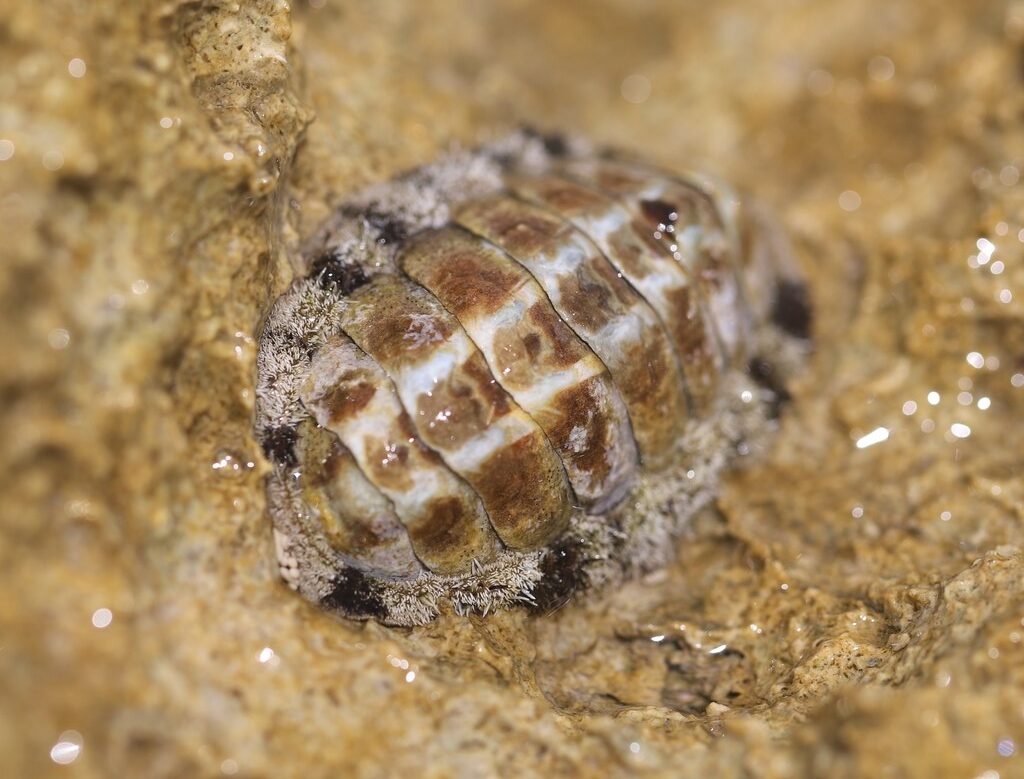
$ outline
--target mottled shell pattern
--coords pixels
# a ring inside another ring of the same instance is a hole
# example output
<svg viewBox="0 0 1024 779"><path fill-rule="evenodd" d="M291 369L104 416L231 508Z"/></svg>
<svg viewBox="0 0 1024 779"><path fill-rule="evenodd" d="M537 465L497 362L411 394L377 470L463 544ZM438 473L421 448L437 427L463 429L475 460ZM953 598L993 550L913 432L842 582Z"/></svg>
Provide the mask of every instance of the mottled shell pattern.
<svg viewBox="0 0 1024 779"><path fill-rule="evenodd" d="M786 376L799 361L808 327L807 298L778 231L721 184L703 176L674 174L591 150L583 142L524 131L475 151L458 153L359 195L335 214L306 252L300 277L271 308L260 338L256 433L273 465L267 490L283 577L308 598L342 615L401 625L423 624L443 610L486 612L518 603L546 610L560 605L576 591L665 563L687 518L713 498L721 469L755 445L773 425Z"/></svg>

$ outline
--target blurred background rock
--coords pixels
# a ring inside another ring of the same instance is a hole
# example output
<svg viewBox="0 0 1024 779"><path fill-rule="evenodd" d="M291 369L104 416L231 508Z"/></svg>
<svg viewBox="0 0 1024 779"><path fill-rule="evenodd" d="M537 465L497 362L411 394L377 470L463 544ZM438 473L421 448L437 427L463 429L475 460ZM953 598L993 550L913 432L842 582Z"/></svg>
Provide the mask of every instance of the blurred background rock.
<svg viewBox="0 0 1024 779"><path fill-rule="evenodd" d="M1024 519L1024 296L1021 95L1024 4L824 0L399 2L394 0L0 2L0 770L3 776L675 776L1021 776L1024 739L1024 569L1020 549ZM428 160L452 144L473 144L524 123L627 148L670 166L710 169L768 203L788 229L817 299L817 356L771 453L730 480L719 505L680 544L680 563L650 579L537 620L519 613L439 623L413 632L339 623L307 606L278 580L261 481L266 465L250 434L255 336L267 305L288 283L297 246L346 194Z"/></svg>

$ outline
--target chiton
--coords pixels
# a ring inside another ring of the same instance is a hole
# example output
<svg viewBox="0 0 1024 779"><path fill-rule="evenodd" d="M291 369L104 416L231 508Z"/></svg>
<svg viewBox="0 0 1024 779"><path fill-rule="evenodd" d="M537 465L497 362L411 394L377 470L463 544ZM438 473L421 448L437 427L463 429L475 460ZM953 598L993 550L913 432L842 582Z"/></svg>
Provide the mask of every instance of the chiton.
<svg viewBox="0 0 1024 779"><path fill-rule="evenodd" d="M259 340L256 433L272 465L267 491L283 578L306 597L344 616L401 625L423 624L444 610L481 613L517 604L547 611L576 593L664 563L687 519L713 499L722 470L764 440L786 396L784 382L806 350L811 309L779 229L720 182L701 175L673 173L592 148L580 140L523 131L477 150L458 153L356 196L333 215L302 254L299 277L269 310Z"/></svg>

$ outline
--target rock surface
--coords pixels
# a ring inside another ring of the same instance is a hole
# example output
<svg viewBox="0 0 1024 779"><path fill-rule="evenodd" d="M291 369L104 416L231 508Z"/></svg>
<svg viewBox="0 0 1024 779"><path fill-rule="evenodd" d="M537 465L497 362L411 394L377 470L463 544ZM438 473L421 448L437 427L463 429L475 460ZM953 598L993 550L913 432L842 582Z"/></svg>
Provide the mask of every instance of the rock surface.
<svg viewBox="0 0 1024 779"><path fill-rule="evenodd" d="M1024 222L1021 69L1024 5L1014 2L688 2L616 0L492 3L300 0L0 2L0 338L5 347L0 410L0 773L4 776L814 776L1024 776L1024 448ZM261 481L267 465L251 435L254 338L267 305L289 282L295 250L339 200L363 186L523 123L582 134L665 163L715 171L771 205L788 229L815 291L817 352L772 447L731 478L718 503L679 544L678 563L646 580L540 618L514 612L481 619L448 617L417 631L336 622L305 603L278 580Z"/></svg>

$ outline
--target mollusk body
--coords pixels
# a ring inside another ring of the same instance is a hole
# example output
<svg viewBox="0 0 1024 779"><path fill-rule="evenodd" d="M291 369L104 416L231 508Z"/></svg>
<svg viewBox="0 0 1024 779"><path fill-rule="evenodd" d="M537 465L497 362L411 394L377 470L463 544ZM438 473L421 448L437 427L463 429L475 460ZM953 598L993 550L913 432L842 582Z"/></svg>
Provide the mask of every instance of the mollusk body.
<svg viewBox="0 0 1024 779"><path fill-rule="evenodd" d="M364 193L339 211L313 240L301 276L271 308L260 338L256 433L273 465L267 491L283 576L307 597L345 616L420 625L444 609L485 612L517 603L552 609L578 590L664 563L684 522L713 497L720 471L771 428L785 377L801 355L808 322L806 297L777 231L718 183L592 153L582 144L523 132L474 152L459 153Z"/></svg>

